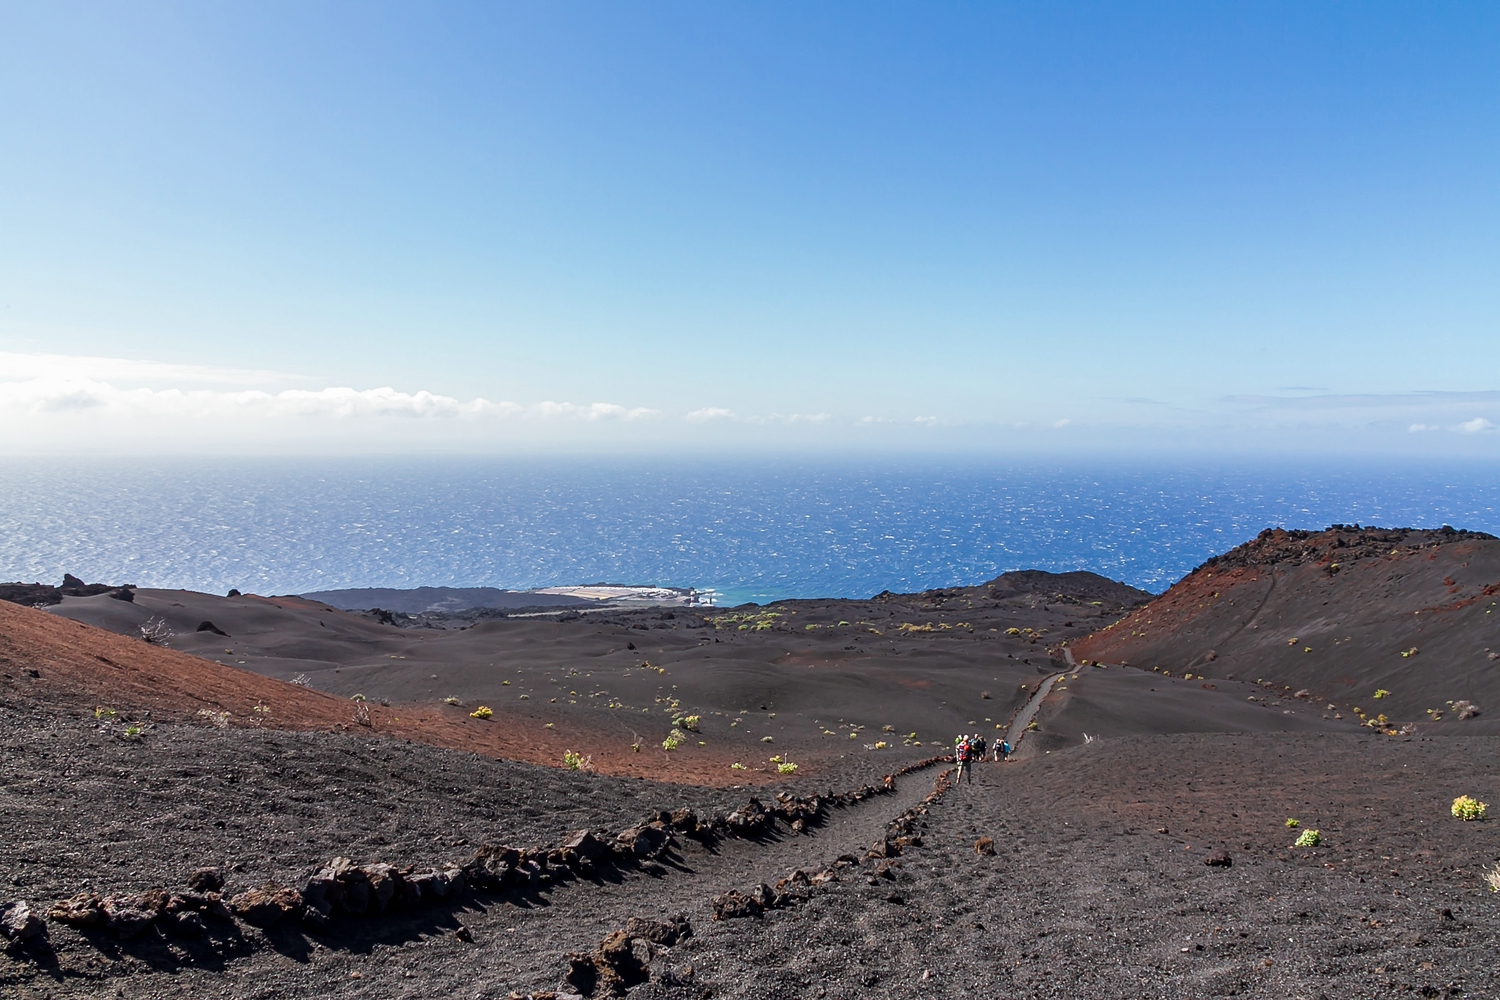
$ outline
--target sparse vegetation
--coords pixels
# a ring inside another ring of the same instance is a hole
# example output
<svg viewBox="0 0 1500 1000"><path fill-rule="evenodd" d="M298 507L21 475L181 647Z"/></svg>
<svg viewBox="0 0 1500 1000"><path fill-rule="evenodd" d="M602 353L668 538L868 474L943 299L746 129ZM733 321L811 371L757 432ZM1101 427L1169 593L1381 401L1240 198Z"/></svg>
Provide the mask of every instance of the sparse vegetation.
<svg viewBox="0 0 1500 1000"><path fill-rule="evenodd" d="M1454 799L1451 808L1452 817L1467 821L1483 820L1486 816L1487 804L1467 795L1461 795Z"/></svg>
<svg viewBox="0 0 1500 1000"><path fill-rule="evenodd" d="M227 728L230 715L229 711L216 711L209 709L200 709L197 713L198 716L206 719L212 723L215 727L222 729Z"/></svg>
<svg viewBox="0 0 1500 1000"><path fill-rule="evenodd" d="M1457 700L1450 703L1453 711L1455 712L1460 720L1465 720L1476 716L1481 713L1479 707L1473 703L1467 700Z"/></svg>
<svg viewBox="0 0 1500 1000"><path fill-rule="evenodd" d="M798 765L789 761L783 761L776 765L778 773L783 774L790 774L795 773L798 769Z"/></svg>
<svg viewBox="0 0 1500 1000"><path fill-rule="evenodd" d="M113 721L118 715L117 711L112 708L106 707L96 707L94 714L96 720L105 721Z"/></svg>
<svg viewBox="0 0 1500 1000"><path fill-rule="evenodd" d="M456 697L450 696L443 699L444 703L451 706L457 706L461 704L460 700Z"/></svg>
<svg viewBox="0 0 1500 1000"><path fill-rule="evenodd" d="M571 750L566 750L564 754L564 764L567 769L574 771L593 771L591 756L586 756Z"/></svg>
<svg viewBox="0 0 1500 1000"><path fill-rule="evenodd" d="M353 720L356 725L366 728L372 728L373 724L370 707L368 703L364 701L357 701L355 705Z"/></svg>
<svg viewBox="0 0 1500 1000"><path fill-rule="evenodd" d="M760 741L764 743L773 743L774 741L772 736L766 736L762 737Z"/></svg>
<svg viewBox="0 0 1500 1000"><path fill-rule="evenodd" d="M488 720L493 716L493 712L489 707L481 705L472 712L468 714L473 718L483 720Z"/></svg>
<svg viewBox="0 0 1500 1000"><path fill-rule="evenodd" d="M776 620L783 616L780 611L767 611L713 616L706 619L717 629L732 628L741 631L763 631L774 627Z"/></svg>
<svg viewBox="0 0 1500 1000"><path fill-rule="evenodd" d="M137 724L130 724L125 727L123 731L123 736L127 739L137 739L142 735L143 729L141 725Z"/></svg>
<svg viewBox="0 0 1500 1000"><path fill-rule="evenodd" d="M1301 826L1300 820L1288 817L1285 821L1285 827L1289 829L1295 829Z"/></svg>
<svg viewBox="0 0 1500 1000"><path fill-rule="evenodd" d="M736 762L730 765L730 770L738 770L742 771L747 769L746 765Z"/></svg>
<svg viewBox="0 0 1500 1000"><path fill-rule="evenodd" d="M662 743L663 750L670 752L680 747L685 740L683 732L673 729Z"/></svg>
<svg viewBox="0 0 1500 1000"><path fill-rule="evenodd" d="M1320 846L1321 842L1321 838L1320 831L1315 829L1309 829L1303 831L1294 843L1293 847L1302 848L1310 848Z"/></svg>
<svg viewBox="0 0 1500 1000"><path fill-rule="evenodd" d="M1391 691L1384 689L1377 689L1374 693L1373 697L1377 700L1383 699L1391 695Z"/></svg>
<svg viewBox="0 0 1500 1000"><path fill-rule="evenodd" d="M701 721L700 715L687 715L673 719L674 725L687 731L698 732Z"/></svg>
<svg viewBox="0 0 1500 1000"><path fill-rule="evenodd" d="M1500 863L1497 863L1491 868L1483 872L1483 877L1486 884L1493 892L1500 892Z"/></svg>
<svg viewBox="0 0 1500 1000"><path fill-rule="evenodd" d="M162 617L154 616L138 627L142 640L148 643L161 644L175 635Z"/></svg>
<svg viewBox="0 0 1500 1000"><path fill-rule="evenodd" d="M357 693L351 696L351 700L358 702L366 702L367 700L366 696L361 693Z"/></svg>

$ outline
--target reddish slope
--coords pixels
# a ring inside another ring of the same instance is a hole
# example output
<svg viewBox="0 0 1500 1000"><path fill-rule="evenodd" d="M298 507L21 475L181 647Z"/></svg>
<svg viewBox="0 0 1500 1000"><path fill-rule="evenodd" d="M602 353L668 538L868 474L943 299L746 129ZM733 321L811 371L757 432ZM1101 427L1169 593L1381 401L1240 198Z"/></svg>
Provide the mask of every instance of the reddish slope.
<svg viewBox="0 0 1500 1000"><path fill-rule="evenodd" d="M1206 563L1151 603L1069 647L1076 658L1221 677L1264 678L1373 715L1381 712L1398 721L1427 721L1429 707L1454 718L1446 703L1466 698L1487 712L1460 726L1488 730L1500 722L1500 540L1478 533L1347 528L1337 526L1321 533L1268 530L1253 541ZM1372 696L1380 688L1392 692L1378 701Z"/></svg>
<svg viewBox="0 0 1500 1000"><path fill-rule="evenodd" d="M229 712L229 725L251 726L263 721L267 727L305 731L362 731L355 721L356 704L347 699L108 632L92 626L0 601L0 703L41 705L55 711L92 713L96 707L108 707L137 722L208 722L199 711ZM471 720L464 710L442 706L395 705L388 707L370 704L370 733L499 757L557 766L566 748L592 754L599 771L659 778L660 763L652 755L612 754L575 733L566 738L534 720L498 711L490 721ZM727 762L706 756L673 762L673 780L717 785L753 783L760 776L728 770Z"/></svg>

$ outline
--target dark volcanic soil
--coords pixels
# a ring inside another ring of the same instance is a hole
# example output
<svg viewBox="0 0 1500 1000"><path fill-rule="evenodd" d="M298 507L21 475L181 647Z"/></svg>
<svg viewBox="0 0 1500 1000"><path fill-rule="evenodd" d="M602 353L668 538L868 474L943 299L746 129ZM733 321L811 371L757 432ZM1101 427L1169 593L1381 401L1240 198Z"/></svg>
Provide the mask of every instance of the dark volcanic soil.
<svg viewBox="0 0 1500 1000"><path fill-rule="evenodd" d="M838 813L810 835L722 842L713 854L686 840L665 863L612 881L567 883L534 896L474 896L461 906L347 923L320 939L291 928L240 931L197 945L152 933L124 943L51 924L47 948L11 948L0 960L4 996L489 997L561 987L568 952L585 950L630 918L686 913L696 933L652 962L656 973L693 970L687 985L648 982L633 997L1114 997L1495 995L1500 899L1482 886L1482 870L1500 858L1500 836L1493 822L1464 823L1448 816L1448 802L1462 792L1493 800L1500 792L1494 737L1402 740L1317 734L1112 738L1011 763L978 765L976 783L951 790L929 811L921 844L888 861L867 860L811 892L809 902L760 917L714 922L709 898L802 868L812 871L879 838L886 822L931 787L933 771L899 780L897 793ZM45 900L91 886L101 891L180 883L198 863L223 864L234 888L306 873L336 852L371 861L462 858L460 840L550 838L573 825L632 821L647 804L732 799L732 795L504 764L430 748L329 736L169 730L143 742L9 712L0 865L6 896ZM1289 815L1322 832L1324 847L1290 851ZM994 857L974 853L979 836L995 839ZM1232 868L1203 864L1216 851L1230 853Z"/></svg>
<svg viewBox="0 0 1500 1000"><path fill-rule="evenodd" d="M141 590L134 601L64 596L54 611L131 635L148 616L168 621L172 650L23 608L0 608L0 905L23 898L39 909L82 890L180 889L193 867L219 865L235 892L270 880L297 884L334 856L420 866L468 860L479 843L551 844L573 827L615 830L659 808L725 809L783 786L797 794L852 788L950 745L953 731L1003 726L1046 676L1057 678L1012 762L977 764L975 779L922 806L939 773L931 767L797 835L782 824L760 839L679 840L666 857L540 888L485 893L381 918L344 918L320 935L296 926L215 925L196 943L153 929L130 941L50 922L46 937L0 953L0 997L501 997L562 988L569 958L633 919L685 914L695 933L655 955L637 1000L811 997L1379 997L1500 995L1500 899L1483 877L1500 865L1500 827L1449 815L1458 794L1500 805L1500 738L1463 723L1420 724L1416 737L1361 730L1346 704L1251 682L1332 676L1346 661L1288 644L1278 630L1386 638L1413 626L1441 638L1404 661L1406 692L1442 690L1455 672L1425 668L1429 650L1467 649L1486 626L1483 586L1491 540L1414 537L1330 573L1316 538L1280 539L1204 570L1109 631L1138 599L1107 580L1013 573L982 588L688 614L680 610L547 619L445 618L441 628L398 628L298 599L230 598ZM754 917L714 921L713 896L776 881L796 869L835 873L799 903ZM598 750L602 762L671 781L573 772L494 758L525 754L552 764L564 746ZM672 754L657 747L675 715L701 714L701 732ZM896 818L915 807L917 841L870 858ZM367 694L377 724L365 730L343 722L352 692ZM192 723L198 704L239 706L228 729ZM300 733L255 728L254 700L275 705L268 727L301 720ZM779 776L768 758L791 753L805 765ZM1428 592L1438 582L1452 606L1435 614ZM1290 849L1305 830L1319 830L1321 846ZM474 704L493 704L491 722L469 719ZM1133 668L1101 652L1127 645ZM280 683L302 672L322 691ZM1439 624L1407 626L1416 609ZM93 704L126 709L95 720Z"/></svg>

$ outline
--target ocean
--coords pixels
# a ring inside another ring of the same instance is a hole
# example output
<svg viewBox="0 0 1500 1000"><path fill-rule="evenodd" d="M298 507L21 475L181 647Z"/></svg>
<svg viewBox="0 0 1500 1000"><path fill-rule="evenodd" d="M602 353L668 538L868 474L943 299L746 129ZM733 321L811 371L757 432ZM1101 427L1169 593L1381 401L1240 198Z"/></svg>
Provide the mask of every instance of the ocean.
<svg viewBox="0 0 1500 1000"><path fill-rule="evenodd" d="M814 596L857 596L977 583L1010 569L1087 570L1158 592L1207 559L1272 526L1315 529L1335 522L1500 531L1500 468L1453 464L1348 467L1074 464L893 460L674 461L661 459L429 459L359 460L0 460L0 580L56 582L68 571L88 581L277 595L347 587L482 586L524 588L606 582L713 588L723 604Z"/></svg>

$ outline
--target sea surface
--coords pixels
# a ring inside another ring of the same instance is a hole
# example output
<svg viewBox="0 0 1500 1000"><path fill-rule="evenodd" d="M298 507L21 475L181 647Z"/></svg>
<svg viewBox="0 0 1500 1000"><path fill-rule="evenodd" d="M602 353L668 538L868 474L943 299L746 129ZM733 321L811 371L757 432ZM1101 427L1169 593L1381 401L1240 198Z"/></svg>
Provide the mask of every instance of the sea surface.
<svg viewBox="0 0 1500 1000"><path fill-rule="evenodd" d="M793 597L850 596L979 583L1009 569L1090 570L1153 591L1164 589L1203 561L1273 526L1319 528L1335 522L1435 528L1444 524L1500 533L1500 469L1490 466L1327 467L1093 464L1057 465L956 461L669 461L657 459L444 459L359 460L0 461L0 580L55 581L66 571L90 581L275 595L347 587L481 586L523 588L605 582L714 588L725 604Z"/></svg>

